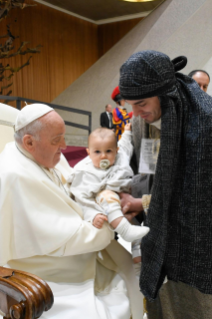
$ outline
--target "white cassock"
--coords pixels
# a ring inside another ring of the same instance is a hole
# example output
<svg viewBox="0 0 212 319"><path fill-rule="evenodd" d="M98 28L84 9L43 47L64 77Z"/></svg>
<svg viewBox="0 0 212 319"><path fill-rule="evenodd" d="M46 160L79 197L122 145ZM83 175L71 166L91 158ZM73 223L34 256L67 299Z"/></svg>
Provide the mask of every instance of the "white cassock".
<svg viewBox="0 0 212 319"><path fill-rule="evenodd" d="M53 291L55 300L53 308L40 318L84 319L129 319L131 313L133 319L142 319L142 296L139 291L138 283L133 273L131 257L118 243L113 240L114 234L106 223L100 230L92 226L92 224L83 220L81 208L66 193L62 183L71 172L71 169L62 155L61 160L54 171L49 171L38 165L29 154L20 149L20 151L14 142L7 144L0 156L0 265L5 265L35 274L47 281Z"/></svg>

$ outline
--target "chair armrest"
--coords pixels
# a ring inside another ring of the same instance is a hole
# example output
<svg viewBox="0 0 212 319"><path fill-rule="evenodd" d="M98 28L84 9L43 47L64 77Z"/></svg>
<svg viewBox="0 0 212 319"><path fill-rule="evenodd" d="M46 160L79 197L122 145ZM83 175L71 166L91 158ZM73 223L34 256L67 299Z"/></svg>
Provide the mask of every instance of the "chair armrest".
<svg viewBox="0 0 212 319"><path fill-rule="evenodd" d="M19 319L32 319L39 318L45 310L46 312L52 307L54 300L53 294L50 288L46 282L40 278L36 276L26 272L0 267L0 311L4 318Z"/></svg>

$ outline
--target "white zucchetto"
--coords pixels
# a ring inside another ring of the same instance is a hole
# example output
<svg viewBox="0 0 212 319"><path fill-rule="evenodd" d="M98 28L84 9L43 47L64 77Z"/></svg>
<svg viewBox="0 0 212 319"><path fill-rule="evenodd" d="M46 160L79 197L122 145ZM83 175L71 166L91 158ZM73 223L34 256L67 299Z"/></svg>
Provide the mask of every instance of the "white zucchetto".
<svg viewBox="0 0 212 319"><path fill-rule="evenodd" d="M35 120L52 111L54 111L54 109L44 104L32 104L24 107L19 113L16 119L15 126L15 132L16 132L23 128Z"/></svg>

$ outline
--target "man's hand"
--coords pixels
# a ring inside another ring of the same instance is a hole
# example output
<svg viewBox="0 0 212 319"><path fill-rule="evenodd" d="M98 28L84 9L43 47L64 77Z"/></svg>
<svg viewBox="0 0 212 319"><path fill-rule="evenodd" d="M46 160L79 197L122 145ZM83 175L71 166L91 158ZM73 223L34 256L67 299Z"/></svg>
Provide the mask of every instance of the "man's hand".
<svg viewBox="0 0 212 319"><path fill-rule="evenodd" d="M121 193L119 194L121 201L121 203L122 211L126 219L127 217L128 221L130 221L142 211L143 211L143 207L142 204L141 199L132 197L130 194L125 193Z"/></svg>
<svg viewBox="0 0 212 319"><path fill-rule="evenodd" d="M108 221L107 217L105 215L101 214L97 214L93 220L93 226L94 226L99 229L101 229L104 223L104 221Z"/></svg>

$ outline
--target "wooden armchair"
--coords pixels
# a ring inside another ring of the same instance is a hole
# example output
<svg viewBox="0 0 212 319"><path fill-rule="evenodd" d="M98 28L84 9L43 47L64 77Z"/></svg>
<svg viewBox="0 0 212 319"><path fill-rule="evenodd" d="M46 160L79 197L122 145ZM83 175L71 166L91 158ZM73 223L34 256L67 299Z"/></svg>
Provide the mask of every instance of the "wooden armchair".
<svg viewBox="0 0 212 319"><path fill-rule="evenodd" d="M5 319L7 318L16 319L32 319L39 318L44 311L48 311L52 306L54 301L54 298L51 290L45 281L34 275L32 275L26 272L17 270L0 267L0 310Z"/></svg>
<svg viewBox="0 0 212 319"><path fill-rule="evenodd" d="M15 319L32 319L39 318L44 311L48 311L52 306L54 301L53 293L47 283L38 277L29 273L21 271L0 267L0 310L2 315L4 319L8 318Z"/></svg>
<svg viewBox="0 0 212 319"><path fill-rule="evenodd" d="M3 315L4 319L8 318L15 319L32 319L39 318L44 311L48 311L52 307L54 298L51 290L47 284L43 280L36 276L26 272L0 267L0 315ZM6 143L12 141L14 132L13 125L15 122L16 117L19 111L7 105L0 103L0 152L2 151Z"/></svg>

